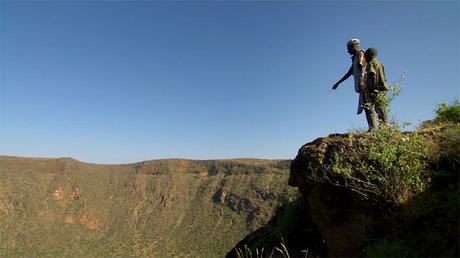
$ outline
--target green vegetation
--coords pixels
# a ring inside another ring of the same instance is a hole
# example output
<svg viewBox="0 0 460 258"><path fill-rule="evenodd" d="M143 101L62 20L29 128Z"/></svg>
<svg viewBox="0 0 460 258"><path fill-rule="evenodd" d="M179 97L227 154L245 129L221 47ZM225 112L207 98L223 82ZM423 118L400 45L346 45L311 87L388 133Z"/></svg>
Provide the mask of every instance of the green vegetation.
<svg viewBox="0 0 460 258"><path fill-rule="evenodd" d="M457 100L450 105L443 103L439 105L435 111L436 117L432 120L426 121L422 123L419 130L430 132L434 135L434 139L431 153L430 154L430 162L434 165L437 170L443 170L458 171L460 162L460 102Z"/></svg>
<svg viewBox="0 0 460 258"><path fill-rule="evenodd" d="M409 257L421 256L432 257L457 257L459 238L459 208L460 126L457 119L458 104L440 105L435 112L437 116L431 121L413 132L403 132L397 124L366 133L333 134L306 144L299 151L297 156L292 162L289 183L299 188L303 195L299 200L284 204L277 212L273 219L261 229L243 239L238 245L239 250L229 253L243 257L260 257L261 250L265 250L264 257L273 257L270 251L274 251L275 255L286 257L291 254L296 257L304 255L303 250L308 250L310 255L328 256ZM286 253L277 252L281 239L286 240Z"/></svg>
<svg viewBox="0 0 460 258"><path fill-rule="evenodd" d="M366 133L351 133L320 138L302 148L290 175L305 195L292 202L298 191L287 186L290 161L246 160L210 161L164 160L114 166L86 164L70 159L32 159L0 157L0 256L79 256L197 256L206 257L223 256L239 241L251 232L234 250L240 257L326 255L335 242L333 237L342 233L326 229L344 227L350 225L362 231L363 240L353 234L339 239L341 244L349 238L356 241L349 254L369 257L452 256L458 255L458 238L460 143L459 105L456 101L453 105L442 104L435 110L436 116L433 120L422 124L415 132L402 132L399 126L390 126ZM358 227L351 222L368 218L366 227ZM375 223L379 223L374 229L379 232L365 231ZM372 221L372 213L377 213L379 221ZM377 209L366 215L366 209ZM365 199L374 200L371 206Z"/></svg>
<svg viewBox="0 0 460 258"><path fill-rule="evenodd" d="M415 252L409 247L404 245L397 241L391 241L383 240L371 246L367 249L366 257L415 257L417 256Z"/></svg>
<svg viewBox="0 0 460 258"><path fill-rule="evenodd" d="M385 94L379 94L378 93L377 98L379 102L384 103L386 113L389 114L390 110L390 105L393 100L398 96L399 96L403 88L402 83L406 76L406 71L403 71L400 76L399 81L397 82L393 85L389 85L389 91Z"/></svg>
<svg viewBox="0 0 460 258"><path fill-rule="evenodd" d="M388 219L395 224L393 230L384 234L380 241L368 247L366 253L370 257L404 257L427 256L458 256L459 224L458 216L459 212L459 179L460 157L460 105L457 101L450 105L440 104L435 111L436 116L433 120L422 123L419 129L412 134L420 137L424 155L419 157L423 163L418 178L423 184L421 190L403 203L399 213L391 213Z"/></svg>
<svg viewBox="0 0 460 258"><path fill-rule="evenodd" d="M435 111L436 115L436 117L434 121L436 123L460 123L460 102L457 100L452 103L454 104L449 105L445 103L441 103Z"/></svg>
<svg viewBox="0 0 460 258"><path fill-rule="evenodd" d="M410 134L401 132L398 127L392 126L388 126L357 137L352 133L349 134L348 141L343 150L335 155L332 165L332 171L337 174L342 175L343 180L342 185L367 197L377 198L386 202L396 204L409 197L424 190L425 186L421 173L423 168L427 165L428 146L426 144L426 138L421 134L415 132Z"/></svg>
<svg viewBox="0 0 460 258"><path fill-rule="evenodd" d="M179 256L206 257L223 256L243 237L266 223L273 215L276 209L291 196L287 184L289 161L252 160L204 161L170 160L151 161L126 165L99 165L87 164L69 159L32 159L0 157L0 257L19 256L31 257L44 256L86 257L101 256L119 257L134 256L164 257Z"/></svg>
<svg viewBox="0 0 460 258"><path fill-rule="evenodd" d="M340 181L335 177L330 178L332 182L343 186L370 198L375 198L396 205L401 203L426 189L428 182L423 172L430 166L444 166L453 171L457 171L460 160L460 128L458 124L460 120L460 106L458 101L451 105L440 104L435 111L436 115L434 120L423 123L420 130L408 133L400 131L399 125L391 125L363 134L350 133L346 142L339 151L335 153L331 166L333 172L341 176Z"/></svg>
<svg viewBox="0 0 460 258"><path fill-rule="evenodd" d="M443 164L447 165L448 169L452 169L450 170L459 172L460 156L460 126L454 127L448 127L440 137L439 148L440 148L439 155L438 160L439 158L438 164Z"/></svg>
<svg viewBox="0 0 460 258"><path fill-rule="evenodd" d="M450 104L443 103L439 104L435 110L434 109L435 117L433 120L423 121L420 127L421 129L428 128L445 124L456 124L460 123L460 104L459 100L455 100Z"/></svg>

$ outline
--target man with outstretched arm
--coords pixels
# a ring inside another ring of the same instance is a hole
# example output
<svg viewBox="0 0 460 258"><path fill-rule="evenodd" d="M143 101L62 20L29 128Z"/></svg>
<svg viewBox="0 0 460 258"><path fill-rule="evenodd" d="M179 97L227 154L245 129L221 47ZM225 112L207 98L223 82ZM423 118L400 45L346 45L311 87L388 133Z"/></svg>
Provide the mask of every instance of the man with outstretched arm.
<svg viewBox="0 0 460 258"><path fill-rule="evenodd" d="M363 105L365 97L364 98L365 78L365 74L366 62L364 56L364 51L360 47L360 40L355 38L347 41L347 52L351 55L352 63L351 67L348 71L338 82L333 85L332 89L335 90L339 85L341 83L346 80L353 74L354 80L354 88L357 93L359 93L359 98L357 115L358 114L362 113L363 109Z"/></svg>

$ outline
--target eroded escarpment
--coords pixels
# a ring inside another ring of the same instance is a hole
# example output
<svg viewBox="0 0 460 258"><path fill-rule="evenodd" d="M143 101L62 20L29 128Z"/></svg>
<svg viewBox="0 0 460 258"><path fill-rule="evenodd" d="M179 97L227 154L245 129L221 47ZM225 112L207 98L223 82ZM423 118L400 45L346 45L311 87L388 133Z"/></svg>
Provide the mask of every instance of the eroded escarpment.
<svg viewBox="0 0 460 258"><path fill-rule="evenodd" d="M208 257L222 256L243 237L268 222L276 209L289 199L287 182L290 161L245 159L225 160L183 160L179 159L157 160L121 165L103 165L89 164L70 159L38 159L0 156L0 256L63 256L164 257L175 256Z"/></svg>

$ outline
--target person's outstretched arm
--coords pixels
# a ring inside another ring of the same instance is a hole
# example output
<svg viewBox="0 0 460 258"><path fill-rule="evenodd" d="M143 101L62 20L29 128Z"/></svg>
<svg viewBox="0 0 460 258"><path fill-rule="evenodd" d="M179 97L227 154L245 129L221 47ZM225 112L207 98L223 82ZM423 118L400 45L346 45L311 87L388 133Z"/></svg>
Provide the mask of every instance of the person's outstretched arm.
<svg viewBox="0 0 460 258"><path fill-rule="evenodd" d="M352 75L352 68L354 67L350 67L350 68L346 74L336 83L333 85L332 89L335 90L339 85L341 83L347 79Z"/></svg>

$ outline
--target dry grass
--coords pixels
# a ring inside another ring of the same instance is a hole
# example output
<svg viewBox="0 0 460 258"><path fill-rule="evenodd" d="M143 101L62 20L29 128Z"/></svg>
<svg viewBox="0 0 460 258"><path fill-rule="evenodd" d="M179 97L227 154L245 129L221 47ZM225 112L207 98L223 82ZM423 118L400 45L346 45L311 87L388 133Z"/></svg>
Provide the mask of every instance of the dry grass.
<svg viewBox="0 0 460 258"><path fill-rule="evenodd" d="M291 258L287 247L285 242L283 238L280 244L279 242L279 246L276 246L272 248L269 254L265 252L265 250L263 246L260 250L256 247L252 252L251 249L246 245L245 244L243 249L239 248L234 249L236 250L237 258L261 258L265 257L270 258L276 257ZM309 252L310 251L306 250L301 251L305 254L305 258L309 257Z"/></svg>

